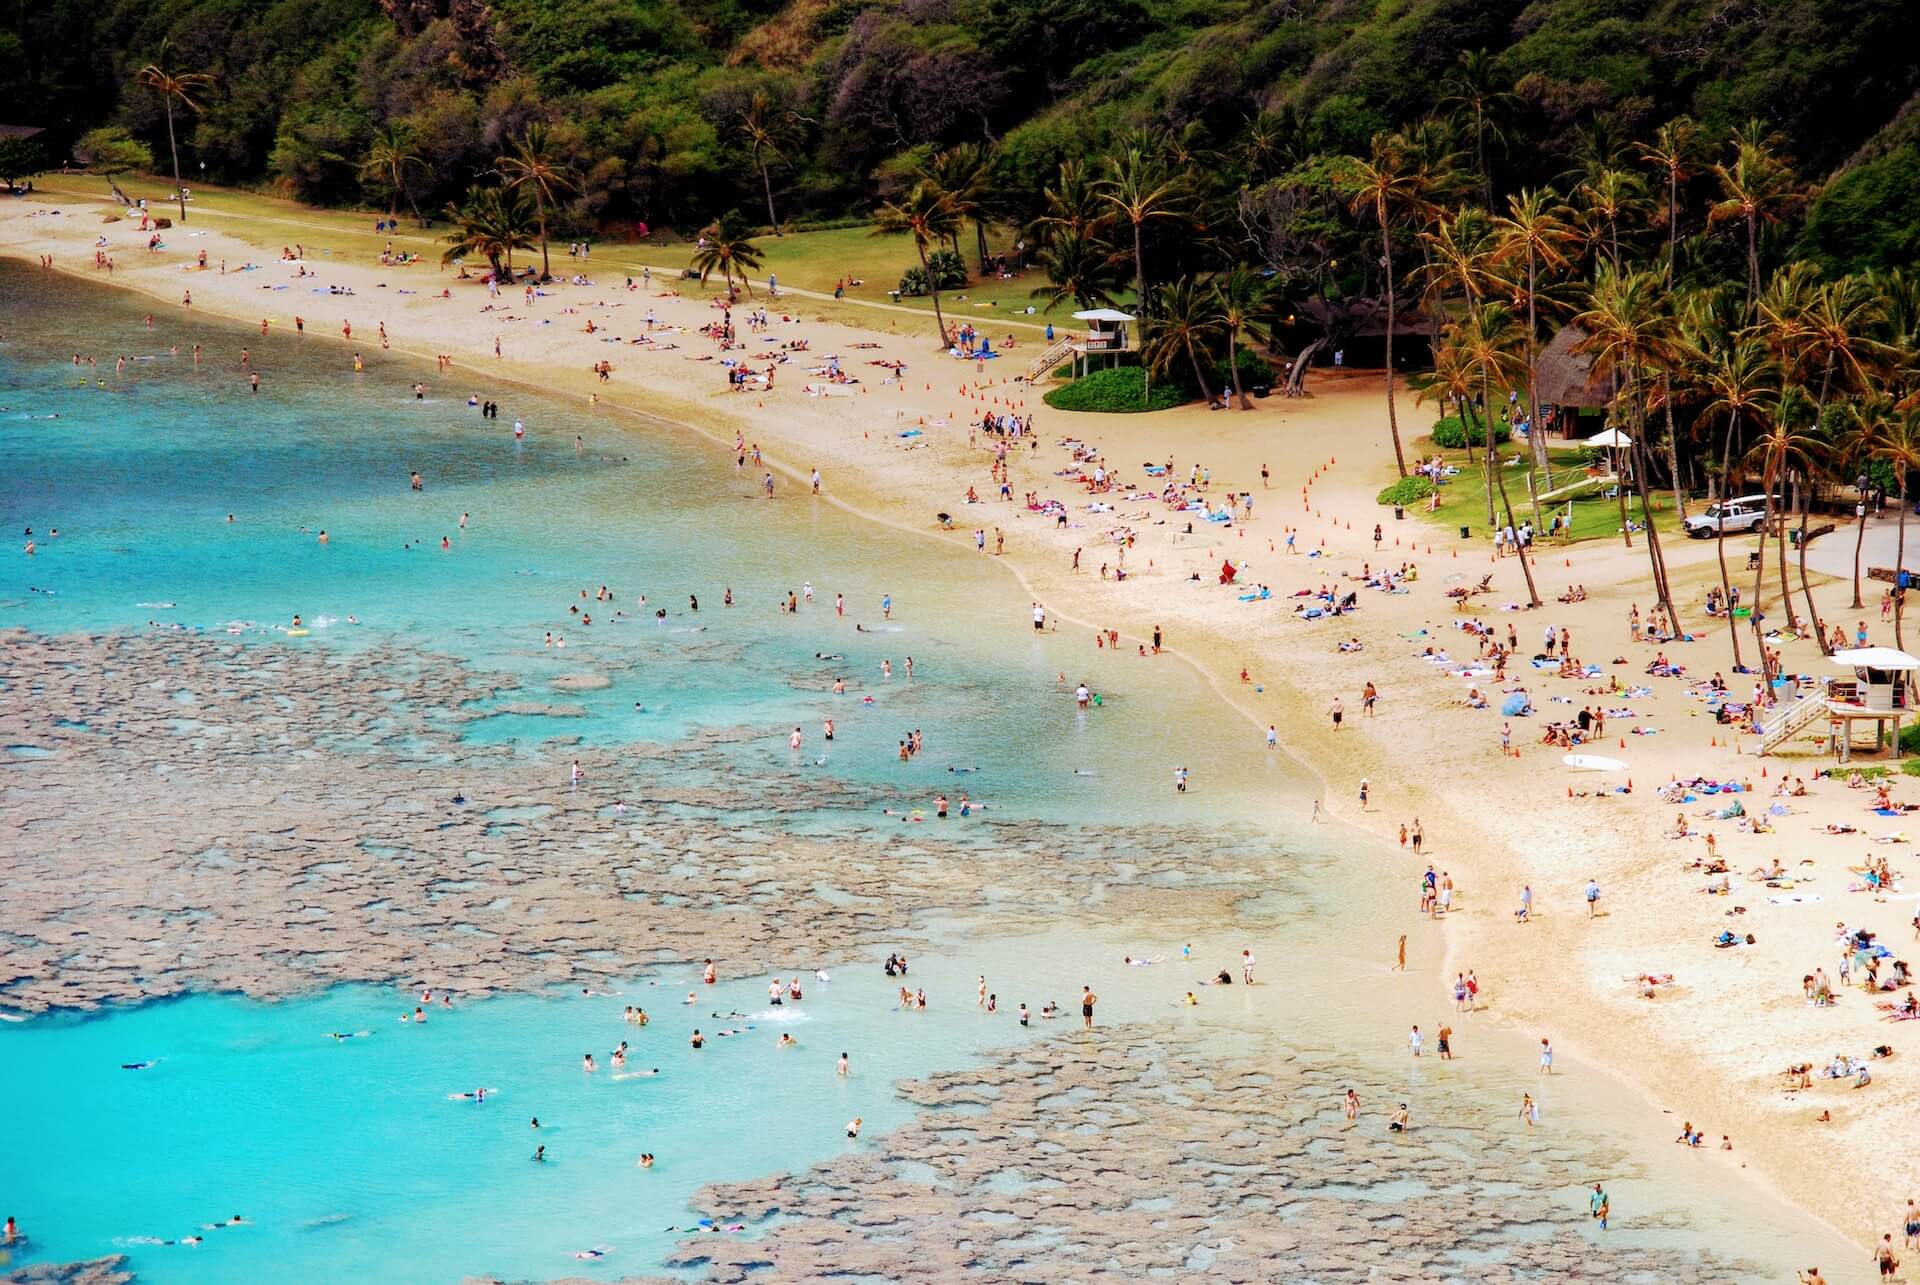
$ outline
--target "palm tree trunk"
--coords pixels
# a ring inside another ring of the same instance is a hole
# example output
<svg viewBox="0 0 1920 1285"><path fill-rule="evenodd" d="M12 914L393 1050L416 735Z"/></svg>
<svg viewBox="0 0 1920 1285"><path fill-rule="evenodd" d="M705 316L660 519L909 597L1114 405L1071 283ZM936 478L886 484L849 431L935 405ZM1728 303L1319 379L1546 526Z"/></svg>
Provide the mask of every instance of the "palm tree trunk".
<svg viewBox="0 0 1920 1285"><path fill-rule="evenodd" d="M1750 315L1757 304L1758 276L1757 253L1757 222L1755 213L1749 213L1747 217L1749 281L1749 294L1748 309Z"/></svg>
<svg viewBox="0 0 1920 1285"><path fill-rule="evenodd" d="M1724 522L1720 522L1715 537L1723 597L1723 607L1726 613L1735 670L1743 666L1736 623L1731 600L1731 584L1725 554L1725 537ZM1740 409L1736 406L1731 412L1726 439L1727 445L1723 453L1723 469L1717 498L1721 503L1731 496L1731 485L1728 474L1731 446L1737 427Z"/></svg>
<svg viewBox="0 0 1920 1285"><path fill-rule="evenodd" d="M1788 542L1786 536L1785 517L1783 513L1781 520L1781 529L1776 539L1777 551L1777 565L1784 609L1789 627L1797 625L1796 612L1792 602L1788 572ZM1790 472L1788 478L1794 488L1795 504L1797 508L1800 485L1795 475Z"/></svg>
<svg viewBox="0 0 1920 1285"><path fill-rule="evenodd" d="M1136 221L1132 225L1133 231L1134 254L1136 266L1136 311L1144 318L1148 303L1145 285L1143 247L1140 222Z"/></svg>
<svg viewBox="0 0 1920 1285"><path fill-rule="evenodd" d="M1667 431L1666 446L1677 516L1683 522L1687 515L1686 502L1672 405L1671 372L1662 371L1662 398Z"/></svg>
<svg viewBox="0 0 1920 1285"><path fill-rule="evenodd" d="M1186 350L1196 378L1204 399L1211 408L1212 399L1211 392L1203 373L1194 348L1190 344Z"/></svg>
<svg viewBox="0 0 1920 1285"><path fill-rule="evenodd" d="M1475 111L1475 132L1476 158L1482 181L1483 208L1493 210L1491 190L1491 176L1486 162L1484 107L1476 102Z"/></svg>
<svg viewBox="0 0 1920 1285"><path fill-rule="evenodd" d="M763 181L763 187L769 218L769 224L776 237L783 236L777 219L771 190L769 169L765 162L764 157L757 157L760 171Z"/></svg>
<svg viewBox="0 0 1920 1285"><path fill-rule="evenodd" d="M1236 399L1241 410L1252 410L1251 402L1244 390L1237 362L1237 344L1238 327L1230 327L1227 359L1230 376Z"/></svg>
<svg viewBox="0 0 1920 1285"><path fill-rule="evenodd" d="M1853 597L1850 609L1859 610L1863 607L1860 589L1862 549L1865 532L1868 489L1863 487L1860 491L1857 506L1858 510L1856 526L1856 546L1853 558Z"/></svg>
<svg viewBox="0 0 1920 1285"><path fill-rule="evenodd" d="M1533 248L1529 245L1528 261L1526 358L1528 381L1528 414L1530 427L1529 444L1535 468L1544 469L1547 463L1544 435L1539 424L1537 382L1537 263Z"/></svg>
<svg viewBox="0 0 1920 1285"><path fill-rule="evenodd" d="M1519 557L1529 597L1531 607L1537 608L1542 605L1532 575L1529 557L1524 544L1517 539L1514 543L1515 551ZM1502 505L1508 527L1518 534L1519 526L1515 521L1512 506L1508 497L1502 476L1496 475Z"/></svg>
<svg viewBox="0 0 1920 1285"><path fill-rule="evenodd" d="M176 195L182 225L187 221L175 133L173 101L169 95L165 99L170 151L176 187Z"/></svg>
<svg viewBox="0 0 1920 1285"><path fill-rule="evenodd" d="M1898 573L1904 566L1904 535L1907 511L1907 475L1904 467L1899 470L1899 514L1895 566L1896 578L1894 592L1894 617L1897 649L1904 650L1903 627L1903 612L1904 592L1898 588Z"/></svg>
<svg viewBox="0 0 1920 1285"><path fill-rule="evenodd" d="M1773 524L1773 491L1776 480L1772 462L1769 458L1763 473L1763 484L1765 491L1762 525L1755 555L1757 563L1753 597L1750 607L1750 619L1760 660L1760 670L1763 680L1767 679L1768 664L1762 621L1762 597L1765 573L1765 547L1767 536Z"/></svg>
<svg viewBox="0 0 1920 1285"><path fill-rule="evenodd" d="M941 347L946 348L949 343L937 289L928 262L926 243L916 237L916 246L929 289L932 305L935 312Z"/></svg>
<svg viewBox="0 0 1920 1285"><path fill-rule="evenodd" d="M539 223L539 229L542 258L542 266L541 277L543 281L551 279L549 262L547 222L544 207L544 197L536 184L535 191Z"/></svg>
<svg viewBox="0 0 1920 1285"><path fill-rule="evenodd" d="M1615 488L1619 506L1621 529L1625 546L1630 549L1632 544L1628 512L1626 504L1626 481L1623 470L1618 463L1624 463L1624 456L1620 456L1615 468L1616 483Z"/></svg>
<svg viewBox="0 0 1920 1285"><path fill-rule="evenodd" d="M1821 618L1809 585L1807 569L1808 524L1811 498L1809 492L1803 499L1800 510L1799 545L1797 552L1798 572L1803 597L1807 605L1810 620L1823 655L1831 654Z"/></svg>
<svg viewBox="0 0 1920 1285"><path fill-rule="evenodd" d="M975 225L978 255L980 266L980 275L983 280L988 272L988 249L986 232L984 222L977 216L974 221Z"/></svg>
<svg viewBox="0 0 1920 1285"><path fill-rule="evenodd" d="M1386 212L1383 205L1378 211L1382 227L1383 263L1385 278L1384 284L1386 307L1385 351L1386 371L1386 396L1389 425L1399 476L1404 479L1408 476L1401 439L1398 432L1394 393L1393 341L1395 321L1395 294L1390 241Z"/></svg>

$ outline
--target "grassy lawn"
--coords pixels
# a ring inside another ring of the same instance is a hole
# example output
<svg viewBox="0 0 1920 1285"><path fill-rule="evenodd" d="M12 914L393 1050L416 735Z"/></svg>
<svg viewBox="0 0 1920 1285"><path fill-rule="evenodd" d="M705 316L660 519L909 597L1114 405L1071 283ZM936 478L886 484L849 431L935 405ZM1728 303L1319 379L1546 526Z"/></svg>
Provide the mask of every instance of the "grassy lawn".
<svg viewBox="0 0 1920 1285"><path fill-rule="evenodd" d="M1409 513L1452 532L1465 525L1482 537L1487 531L1487 495L1478 451L1470 465L1463 451L1443 452L1462 471L1441 488L1439 507L1430 513L1422 502ZM1621 524L1618 500L1597 495L1542 502L1541 509L1544 521L1571 513L1570 534L1563 538L1568 542L1619 538ZM1577 447L1551 446L1548 452L1555 487L1570 484L1581 476L1581 450ZM1523 469L1507 468L1504 473L1507 496L1517 519L1530 518L1532 510ZM1664 531L1677 529L1670 496L1656 491L1651 494L1655 516ZM1430 438L1421 438L1409 443L1409 456L1424 456L1440 453ZM1629 514L1639 520L1639 499L1631 493L1628 497ZM1499 447L1500 458L1511 458L1516 448L1510 442ZM1496 487L1493 506L1504 522L1504 514Z"/></svg>
<svg viewBox="0 0 1920 1285"><path fill-rule="evenodd" d="M763 294L768 272L779 278L783 294L796 290L819 296L808 303L827 319L906 328L912 314L931 315L930 298L903 298L896 304L888 296L906 269L919 263L910 237L873 235L870 227L859 226L757 238L766 265L755 276L752 289ZM443 218L421 230L404 210L397 231L377 234L372 223L385 212L320 209L260 193L188 182L195 196L188 209L189 221L219 227L276 258L282 246L302 242L314 258L335 255L374 259L388 243L437 263L448 228ZM1046 282L1043 274L1030 271L1015 280L978 282L942 294L942 307L950 320L970 320L993 335L1003 327L1030 330L1071 325L1071 305L1027 315L1031 289ZM691 258L692 243L661 235L646 243L595 240L590 262L596 277L638 275L651 266L656 277L676 278ZM43 196L113 204L105 178L82 174L49 174L34 181ZM164 215L171 181L161 176L130 174L118 176L121 188L134 198L146 197L151 211ZM549 251L557 275L569 266L563 239ZM831 298L837 280L859 279L838 303ZM964 257L972 261L975 246L970 228L960 237ZM1010 233L988 238L993 252L1009 248ZM516 265L536 261L538 249L515 256Z"/></svg>

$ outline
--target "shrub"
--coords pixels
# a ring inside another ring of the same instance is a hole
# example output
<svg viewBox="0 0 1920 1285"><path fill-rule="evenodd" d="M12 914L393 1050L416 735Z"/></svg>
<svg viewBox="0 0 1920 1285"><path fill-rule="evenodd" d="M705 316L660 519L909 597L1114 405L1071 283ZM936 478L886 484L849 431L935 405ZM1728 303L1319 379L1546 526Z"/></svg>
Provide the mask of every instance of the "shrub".
<svg viewBox="0 0 1920 1285"><path fill-rule="evenodd" d="M927 270L917 266L908 267L897 285L902 296L921 297L929 294L928 282L929 270L935 288L945 291L966 285L968 277L964 262L960 256L949 250L939 250L929 254Z"/></svg>
<svg viewBox="0 0 1920 1285"><path fill-rule="evenodd" d="M1151 386L1150 401L1143 405L1144 372L1139 366L1124 366L1096 371L1045 394L1043 400L1052 408L1065 411L1128 413L1171 409L1184 403L1189 395L1185 389L1172 381L1156 382Z"/></svg>
<svg viewBox="0 0 1920 1285"><path fill-rule="evenodd" d="M950 290L966 285L969 278L965 263L960 255L950 250L937 250L928 255L928 265L935 287L941 290Z"/></svg>
<svg viewBox="0 0 1920 1285"><path fill-rule="evenodd" d="M1240 345L1235 354L1242 386L1250 393L1253 386L1272 386L1277 382L1274 367L1245 345ZM1233 376L1225 360L1221 359L1213 363L1207 374L1212 387L1229 397L1233 392Z"/></svg>
<svg viewBox="0 0 1920 1285"><path fill-rule="evenodd" d="M1401 479L1380 491L1376 498L1378 505L1408 506L1426 499L1435 493L1436 488L1432 480L1424 476L1414 476Z"/></svg>
<svg viewBox="0 0 1920 1285"><path fill-rule="evenodd" d="M1436 446L1446 449L1457 449L1484 445L1484 423L1477 419L1469 426L1458 416L1448 416L1437 421L1431 435ZM1511 436L1511 427L1504 423L1495 423L1494 428L1494 440L1496 444L1507 442Z"/></svg>

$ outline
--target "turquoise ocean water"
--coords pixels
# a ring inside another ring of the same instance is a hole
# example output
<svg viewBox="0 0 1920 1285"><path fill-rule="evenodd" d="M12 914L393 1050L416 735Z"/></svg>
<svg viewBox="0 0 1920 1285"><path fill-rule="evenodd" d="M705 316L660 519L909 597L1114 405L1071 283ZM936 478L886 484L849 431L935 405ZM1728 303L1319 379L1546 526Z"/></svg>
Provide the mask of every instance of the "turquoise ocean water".
<svg viewBox="0 0 1920 1285"><path fill-rule="evenodd" d="M1034 637L1026 598L1008 575L842 514L784 481L772 503L724 451L687 434L372 355L358 376L344 348L167 317L148 330L140 303L0 264L0 624L45 634L186 629L281 646L355 648L386 641L453 656L526 685L509 697L586 706L587 718L507 716L470 724L470 736L514 743L528 772L565 782L565 739L672 742L708 728L756 728L737 752L742 771L790 762L786 733L799 724L815 756L824 715L840 722L826 771L931 796L959 782L1003 820L1207 823L1259 815L1262 789L1291 783L1249 730L1224 732L1204 685L1180 664L1097 652L1084 631ZM15 1123L0 1202L34 1236L27 1257L67 1260L122 1250L145 1281L434 1280L475 1272L615 1275L651 1269L689 1219L684 1200L700 1183L807 1164L838 1152L852 1114L876 1132L906 1118L892 1080L958 1063L1021 1035L1011 1019L981 1022L970 999L977 960L959 948L915 967L917 983L952 1002L905 1016L874 965L812 992L790 1029L771 1021L693 1054L685 1037L711 1011L765 1011L765 979L739 982L686 1010L684 977L630 980L624 999L516 995L462 1006L416 1029L396 1022L408 995L359 987L274 1005L206 995L94 1017L0 1024L0 1093ZM614 1082L606 1054L623 1037L661 1077ZM1081 714L1055 680L1090 676L1109 703ZM587 670L615 677L604 690L551 692L548 679ZM254 1225L206 1233L203 1246L159 1245L239 1212ZM924 730L927 752L903 767L892 750L909 728ZM795 618L774 605L810 579L817 598ZM635 998L657 1018L643 1035L619 1020ZM497 422L466 406L469 391L502 403ZM446 1097L482 1085L501 1092L482 1106ZM254 395L237 358L245 344L264 383ZM1192 795L1170 789L1177 764L1194 771ZM619 597L610 608L578 593L604 583ZM832 1074L842 1048L855 1054L854 1079ZM779 1029L798 1032L801 1050L776 1049ZM843 672L852 690L836 698L821 687ZM643 1149L662 1157L650 1173L634 1167ZM284 633L296 612L312 632ZM580 1072L590 1049L604 1070Z"/></svg>

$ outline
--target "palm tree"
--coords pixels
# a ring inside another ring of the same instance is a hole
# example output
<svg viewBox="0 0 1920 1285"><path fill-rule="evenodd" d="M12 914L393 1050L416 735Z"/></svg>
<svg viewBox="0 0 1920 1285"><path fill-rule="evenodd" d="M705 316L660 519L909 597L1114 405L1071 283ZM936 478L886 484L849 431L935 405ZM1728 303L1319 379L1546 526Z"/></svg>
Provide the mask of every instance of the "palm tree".
<svg viewBox="0 0 1920 1285"><path fill-rule="evenodd" d="M1869 469L1876 461L1887 458L1888 427L1895 413L1893 400L1883 397L1875 397L1844 405L1841 409L1843 427L1835 445L1844 459L1852 464L1857 472L1859 496L1856 515L1856 544L1853 559L1851 610L1860 610L1863 605L1861 593L1861 565L1868 495L1870 488Z"/></svg>
<svg viewBox="0 0 1920 1285"><path fill-rule="evenodd" d="M1396 221L1414 204L1420 185L1413 171L1405 165L1400 141L1383 133L1373 137L1370 158L1347 157L1338 180L1354 215L1370 215L1380 228L1385 322L1386 398L1390 432L1400 477L1408 476L1398 425L1394 399L1393 345L1397 284L1392 265L1392 230Z"/></svg>
<svg viewBox="0 0 1920 1285"><path fill-rule="evenodd" d="M1691 118L1680 116L1662 125L1657 132L1653 143L1636 145L1642 157L1665 180L1667 225L1665 272L1668 284L1672 285L1678 243L1679 183L1690 173L1698 130Z"/></svg>
<svg viewBox="0 0 1920 1285"><path fill-rule="evenodd" d="M1449 328L1448 345L1458 350L1459 358L1472 364L1478 372L1480 403L1489 409L1493 404L1493 388L1511 385L1525 369L1515 351L1520 327L1512 311L1505 303L1489 302ZM1482 427L1486 449L1486 466L1493 485L1497 488L1508 529L1519 530L1504 480L1504 470L1496 463L1493 446L1493 426L1490 412L1487 423ZM1541 604L1524 541L1515 543L1532 608ZM1475 425L1471 397L1461 407L1470 438Z"/></svg>
<svg viewBox="0 0 1920 1285"><path fill-rule="evenodd" d="M1188 186L1183 176L1171 175L1151 154L1136 146L1107 158L1107 174L1095 184L1095 191L1104 208L1103 227L1127 226L1131 232L1136 296L1143 311L1149 302L1144 262L1143 227L1150 221L1187 218Z"/></svg>
<svg viewBox="0 0 1920 1285"><path fill-rule="evenodd" d="M1648 465L1645 451L1647 394L1642 385L1648 371L1673 361L1675 349L1670 297L1659 274L1648 271L1617 273L1602 263L1589 293L1587 309L1573 320L1588 336L1575 349L1593 354L1591 368L1595 374L1612 379L1621 390L1618 404L1626 409L1632 440L1628 449L1645 521L1645 533L1657 601L1672 619L1677 620L1647 483Z"/></svg>
<svg viewBox="0 0 1920 1285"><path fill-rule="evenodd" d="M1908 489L1909 471L1920 462L1920 408L1909 404L1884 425L1880 454L1891 465L1895 474L1898 491L1898 530L1895 565L1897 570L1904 567L1905 530L1908 505ZM1894 614L1897 648L1904 650L1903 623L1904 593L1894 592Z"/></svg>
<svg viewBox="0 0 1920 1285"><path fill-rule="evenodd" d="M1156 288L1156 308L1148 325L1143 357L1152 373L1165 374L1184 358L1190 365L1204 400L1211 404L1213 396L1200 361L1225 328L1214 302L1194 278L1186 277Z"/></svg>
<svg viewBox="0 0 1920 1285"><path fill-rule="evenodd" d="M733 290L733 275L737 271L748 293L752 294L749 273L762 265L763 252L751 242L751 228L737 211L729 211L702 231L691 265L699 271L699 280L703 286L713 270L722 270L724 282L729 292Z"/></svg>
<svg viewBox="0 0 1920 1285"><path fill-rule="evenodd" d="M1227 334L1227 363L1235 396L1242 410L1252 410L1251 403L1243 388L1237 357L1240 339L1243 335L1257 343L1271 345L1273 335L1264 318L1271 313L1272 287L1270 280L1237 263L1214 280L1215 303Z"/></svg>
<svg viewBox="0 0 1920 1285"><path fill-rule="evenodd" d="M770 227L776 238L783 235L775 210L770 180L769 157L783 157L785 147L792 141L794 121L793 114L782 108L763 90L755 90L735 120L735 132L747 145L762 180Z"/></svg>
<svg viewBox="0 0 1920 1285"><path fill-rule="evenodd" d="M510 189L528 189L533 193L538 221L543 280L551 278L548 255L548 205L556 203L556 195L577 191L577 176L571 166L560 160L547 127L538 121L528 125L520 137L512 142L507 153L496 158L496 164L506 177L506 186Z"/></svg>
<svg viewBox="0 0 1920 1285"><path fill-rule="evenodd" d="M1754 595L1750 620L1754 630L1755 644L1761 653L1763 678L1770 683L1773 676L1771 663L1767 658L1762 621L1761 600L1765 571L1764 549L1767 535L1775 526L1775 492L1782 478L1795 468L1811 472L1818 454L1825 444L1794 425L1792 412L1784 404L1792 397L1789 390L1774 402L1771 426L1749 449L1748 459L1761 468L1765 498L1765 518L1761 529ZM1794 614L1787 588L1784 556L1781 560L1781 583L1783 603L1790 628L1794 623ZM1785 542L1783 527L1778 538Z"/></svg>
<svg viewBox="0 0 1920 1285"><path fill-rule="evenodd" d="M1495 221L1498 243L1497 258L1502 261L1523 261L1526 269L1525 286L1526 310L1525 353L1528 399L1527 412L1533 427L1529 435L1535 467L1543 470L1547 463L1545 430L1539 419L1537 360L1539 273L1542 268L1561 268L1567 264L1564 249L1572 237L1553 192L1533 188L1509 197L1509 213Z"/></svg>
<svg viewBox="0 0 1920 1285"><path fill-rule="evenodd" d="M1690 167L1697 128L1689 118L1680 116L1660 127L1653 144L1637 145L1641 154L1666 180L1667 241L1663 266L1667 287L1672 289L1678 244L1679 183ZM1686 496L1682 482L1678 449L1678 437L1673 414L1672 382L1670 372L1662 371L1662 401L1666 420L1668 459L1677 513L1683 521L1686 516Z"/></svg>
<svg viewBox="0 0 1920 1285"><path fill-rule="evenodd" d="M1711 399L1702 413L1709 420L1723 414L1728 418L1722 447L1719 500L1724 504L1732 496L1731 475L1734 447L1738 442L1742 418L1757 419L1762 409L1778 395L1775 368L1763 344L1755 338L1740 338L1712 349L1690 348L1689 353L1702 369L1702 382ZM1725 555L1725 525L1716 530L1716 550L1735 669L1743 666L1737 629L1732 614L1730 578Z"/></svg>
<svg viewBox="0 0 1920 1285"><path fill-rule="evenodd" d="M1597 248L1603 233L1606 251L1614 269L1618 271L1621 265L1619 226L1622 218L1637 216L1647 208L1644 186L1639 176L1629 171L1610 168L1601 171L1582 183L1577 190L1590 231L1590 237Z"/></svg>
<svg viewBox="0 0 1920 1285"><path fill-rule="evenodd" d="M1460 52L1454 72L1442 83L1446 93L1438 107L1470 117L1477 168L1481 178L1481 202L1490 209L1492 205L1492 178L1487 156L1488 139L1498 142L1505 139L1501 121L1520 101L1515 93L1497 88L1500 82L1494 70L1493 58L1485 48Z"/></svg>
<svg viewBox="0 0 1920 1285"><path fill-rule="evenodd" d="M1791 172L1762 144L1749 141L1738 144L1733 164L1713 166L1722 190L1722 199L1709 210L1709 225L1738 219L1744 225L1748 266L1748 294L1750 310L1757 305L1760 287L1758 236L1760 224L1778 222L1786 207L1796 199Z"/></svg>
<svg viewBox="0 0 1920 1285"><path fill-rule="evenodd" d="M470 188L465 205L446 207L446 215L456 229L443 239L449 244L441 259L444 265L477 253L486 256L496 280L511 277L511 257L514 250L532 247L535 228L532 212L521 193L495 188Z"/></svg>
<svg viewBox="0 0 1920 1285"><path fill-rule="evenodd" d="M922 179L900 201L884 203L876 213L875 235L911 235L928 283L942 348L948 346L951 341L944 324L937 284L928 265L928 247L937 247L957 231L960 218L949 195L935 184Z"/></svg>
<svg viewBox="0 0 1920 1285"><path fill-rule="evenodd" d="M418 207L406 185L405 176L410 168L430 173L432 167L414 149L414 134L411 128L402 124L392 124L376 130L360 167L362 178L386 183L391 187L389 220L397 219L397 205L401 196L405 194L417 222L420 218Z"/></svg>
<svg viewBox="0 0 1920 1285"><path fill-rule="evenodd" d="M993 152L969 141L938 152L921 172L921 176L935 183L951 197L959 220L973 220L976 236L976 250L980 274L984 277L988 270L987 227L994 221L993 212L996 205L992 168L995 159Z"/></svg>
<svg viewBox="0 0 1920 1285"><path fill-rule="evenodd" d="M1030 298L1047 300L1043 310L1048 311L1069 299L1082 309L1112 305L1111 289L1117 285L1109 251L1078 230L1060 229L1038 253L1036 261L1052 285L1031 289Z"/></svg>
<svg viewBox="0 0 1920 1285"><path fill-rule="evenodd" d="M159 97L165 110L169 142L180 220L184 224L187 220L176 137L175 108L198 115L202 109L196 96L211 88L214 82L211 75L167 66L173 52L171 42L163 40L157 53L156 61L145 66L137 75L136 80Z"/></svg>
<svg viewBox="0 0 1920 1285"><path fill-rule="evenodd" d="M1089 175L1084 161L1075 159L1061 162L1054 183L1042 189L1045 211L1033 224L1037 239L1045 241L1064 229L1090 238L1097 228L1105 207L1097 181Z"/></svg>
<svg viewBox="0 0 1920 1285"><path fill-rule="evenodd" d="M1803 362L1820 364L1820 377L1814 405L1815 428L1823 428L1830 395L1836 386L1864 393L1872 387L1873 373L1896 356L1896 349L1873 336L1886 320L1882 299L1868 281L1848 275L1819 288L1811 307L1798 316L1793 341ZM1807 504L1801 504L1802 538L1800 552L1802 587L1813 611L1805 576ZM1860 584L1856 557L1853 607L1860 607ZM1864 493L1860 497L1863 527L1864 523Z"/></svg>

